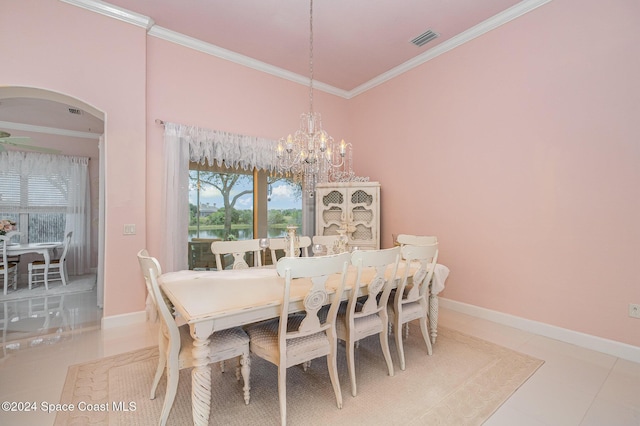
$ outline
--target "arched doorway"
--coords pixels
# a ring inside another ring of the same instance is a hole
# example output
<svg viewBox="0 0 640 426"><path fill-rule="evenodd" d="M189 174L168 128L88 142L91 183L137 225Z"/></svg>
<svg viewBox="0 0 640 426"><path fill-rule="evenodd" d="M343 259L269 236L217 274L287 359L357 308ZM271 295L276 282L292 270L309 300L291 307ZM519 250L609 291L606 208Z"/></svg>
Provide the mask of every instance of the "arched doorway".
<svg viewBox="0 0 640 426"><path fill-rule="evenodd" d="M27 146L13 145L4 145L2 149L42 152L54 152L63 155L89 157L89 167L91 200L90 243L90 265L97 273L97 306L102 307L103 297L104 218L104 168L102 151L104 142L105 113L80 100L64 94L43 89L26 87L0 87L0 130L14 137L29 137Z"/></svg>

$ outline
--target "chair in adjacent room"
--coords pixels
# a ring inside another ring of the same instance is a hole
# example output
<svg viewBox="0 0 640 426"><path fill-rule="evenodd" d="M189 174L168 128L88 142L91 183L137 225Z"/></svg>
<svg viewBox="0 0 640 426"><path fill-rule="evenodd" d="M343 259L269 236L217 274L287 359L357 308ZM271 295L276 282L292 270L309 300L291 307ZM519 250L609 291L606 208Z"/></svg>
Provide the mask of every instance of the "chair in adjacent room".
<svg viewBox="0 0 640 426"><path fill-rule="evenodd" d="M211 244L211 251L215 255L216 263L217 270L228 269L244 269L249 268L250 257L253 257L253 266L262 266L260 240L258 239L252 239L248 240L228 241L216 241ZM224 261L224 255L232 255L233 261L228 266Z"/></svg>
<svg viewBox="0 0 640 426"><path fill-rule="evenodd" d="M15 291L17 288L17 269L18 271L17 263L9 261L7 253L7 245L11 237L8 235L0 235L0 274L2 274L3 281L4 285L4 295L8 295L7 294L10 283Z"/></svg>
<svg viewBox="0 0 640 426"><path fill-rule="evenodd" d="M336 242L340 236L338 235L315 235L312 239L314 245L319 244L326 248L326 254L329 255L335 254L334 250Z"/></svg>
<svg viewBox="0 0 640 426"><path fill-rule="evenodd" d="M348 368L351 384L351 390L353 397L357 395L355 364L355 350L356 342L364 338L377 334L387 366L389 375L393 377L394 371L388 343L388 321L387 304L390 293L395 280L400 258L400 247L395 247L390 249L359 251L352 252L351 262L357 269L355 285L351 290L348 301L342 303L338 312L336 323L337 338L345 342ZM366 268L373 269L376 273L369 278L363 278L363 272ZM386 275L389 268L390 273Z"/></svg>
<svg viewBox="0 0 640 426"><path fill-rule="evenodd" d="M286 244L286 238L270 238L269 241L269 246L271 257L272 264L276 264L278 259L278 255L279 253L281 258L285 250ZM300 255L308 258L308 249L311 245L311 238L307 236L299 236L299 247L301 251Z"/></svg>
<svg viewBox="0 0 640 426"><path fill-rule="evenodd" d="M288 367L306 363L318 357L327 356L327 365L338 408L342 408L342 397L337 368L337 344L335 320L345 282L350 254L344 253L338 255L306 258L281 258L277 264L278 275L284 278L284 291L280 318L248 326L246 330L250 338L250 347L253 354L270 362L278 367L278 386L281 420L282 425L286 425L286 376ZM302 298L304 314L288 314L293 307L290 303L292 281L296 279L307 279L311 285L306 297ZM318 314L321 308L328 303L329 294L335 290L327 317L322 321Z"/></svg>
<svg viewBox="0 0 640 426"><path fill-rule="evenodd" d="M45 280L45 273L46 265L44 260L37 260L33 261L28 264L28 281L29 289L31 289L33 284L44 283L47 291L48 289L48 282L60 280L65 287L68 280L66 266L66 259L72 238L73 232L68 232L64 241L62 254L59 258L51 260L48 269L48 273L47 280Z"/></svg>
<svg viewBox="0 0 640 426"><path fill-rule="evenodd" d="M10 243L12 238L16 237L16 240L18 243L21 235L21 233L17 231L11 231L6 234L6 235L9 239L7 243L8 244ZM19 264L21 257L21 255L8 255L7 259L9 263L14 263ZM16 278L17 276L17 271L16 273Z"/></svg>
<svg viewBox="0 0 640 426"><path fill-rule="evenodd" d="M148 291L161 319L159 338L159 362L150 392L150 399L155 399L156 389L165 370L167 378L167 388L159 422L160 425L165 425L174 402L178 386L179 370L193 367L193 339L190 334L189 324L178 326L173 316L171 303L165 295L158 283L161 272L161 267L156 259L149 256L147 250L143 249L138 252L138 258ZM238 381L242 375L244 383L243 387L245 404L249 404L250 394L250 386L249 382L250 372L249 337L240 327L213 332L209 339L209 363L214 363L233 358L240 357L236 374Z"/></svg>
<svg viewBox="0 0 640 426"><path fill-rule="evenodd" d="M414 320L419 320L422 335L427 347L428 354L432 355L432 347L427 326L428 310L429 286L438 257L438 243L425 246L406 245L401 248L402 257L405 261L404 273L394 295L387 304L389 315L391 321L400 363L401 370L405 370L405 362L402 331L402 325Z"/></svg>

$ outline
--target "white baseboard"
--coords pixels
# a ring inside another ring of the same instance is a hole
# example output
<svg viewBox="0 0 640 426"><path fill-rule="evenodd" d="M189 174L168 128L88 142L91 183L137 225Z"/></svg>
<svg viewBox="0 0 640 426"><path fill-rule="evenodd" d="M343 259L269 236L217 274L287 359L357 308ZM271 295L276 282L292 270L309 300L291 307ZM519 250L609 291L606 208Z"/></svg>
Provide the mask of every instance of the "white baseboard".
<svg viewBox="0 0 640 426"><path fill-rule="evenodd" d="M439 306L448 309L486 320L516 328L518 329L565 342L635 362L640 363L640 347L595 336L539 322L460 302L444 298L439 298Z"/></svg>
<svg viewBox="0 0 640 426"><path fill-rule="evenodd" d="M147 319L147 315L145 311L139 311L130 313L110 316L102 318L101 323L101 327L103 330L118 327L140 324L141 323L145 323Z"/></svg>

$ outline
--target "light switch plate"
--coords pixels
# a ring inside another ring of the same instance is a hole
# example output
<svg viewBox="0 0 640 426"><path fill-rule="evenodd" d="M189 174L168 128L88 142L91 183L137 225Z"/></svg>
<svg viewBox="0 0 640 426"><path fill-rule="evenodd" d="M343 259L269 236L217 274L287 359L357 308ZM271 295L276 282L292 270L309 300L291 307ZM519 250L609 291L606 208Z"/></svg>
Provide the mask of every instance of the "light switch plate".
<svg viewBox="0 0 640 426"><path fill-rule="evenodd" d="M136 233L136 225L134 224L125 224L124 227L123 235L135 235Z"/></svg>

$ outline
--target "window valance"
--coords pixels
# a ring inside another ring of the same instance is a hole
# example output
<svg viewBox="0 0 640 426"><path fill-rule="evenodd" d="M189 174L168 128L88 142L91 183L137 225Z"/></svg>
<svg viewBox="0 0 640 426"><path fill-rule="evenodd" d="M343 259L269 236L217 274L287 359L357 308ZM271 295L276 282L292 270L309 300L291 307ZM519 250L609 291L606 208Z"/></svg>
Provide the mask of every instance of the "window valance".
<svg viewBox="0 0 640 426"><path fill-rule="evenodd" d="M88 165L89 158L85 157L77 157L39 153L15 151L5 151L0 153L0 171L5 172L11 172L20 174L41 175L47 176L52 175L68 175L70 170L76 165Z"/></svg>
<svg viewBox="0 0 640 426"><path fill-rule="evenodd" d="M173 123L165 123L165 138L178 139L182 149L188 148L189 161L202 163L206 161L211 165L215 164L219 166L226 165L227 167L240 168L244 170L250 170L254 168L265 170L272 170L274 161L273 148L277 142L269 139L231 133L217 130L213 130Z"/></svg>
<svg viewBox="0 0 640 426"><path fill-rule="evenodd" d="M189 220L189 162L206 162L212 165L240 168L248 171L254 168L271 171L275 160L273 153L277 142L267 139L207 129L191 126L165 122L163 149L165 161L165 174L163 184L163 196L162 204L165 217L163 223L172 223L163 235L165 239L163 269L167 272L187 269L187 232Z"/></svg>

